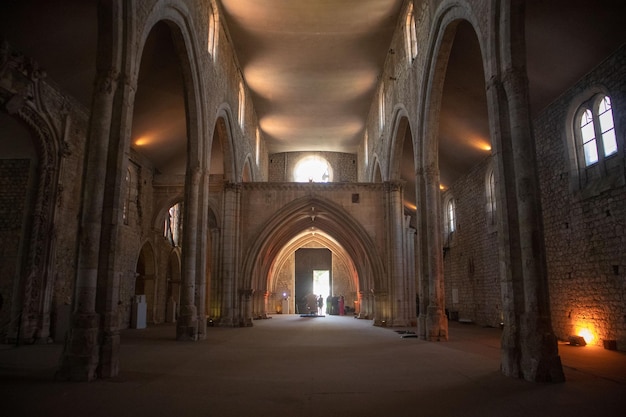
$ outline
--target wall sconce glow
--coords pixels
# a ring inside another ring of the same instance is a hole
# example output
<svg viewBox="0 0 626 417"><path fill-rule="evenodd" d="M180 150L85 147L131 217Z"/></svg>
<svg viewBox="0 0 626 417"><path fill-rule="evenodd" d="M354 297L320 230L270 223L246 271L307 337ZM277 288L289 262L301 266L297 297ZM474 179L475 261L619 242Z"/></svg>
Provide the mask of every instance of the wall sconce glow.
<svg viewBox="0 0 626 417"><path fill-rule="evenodd" d="M586 343L589 344L595 339L595 335L587 328L579 328L576 333L577 335L582 337L584 338Z"/></svg>
<svg viewBox="0 0 626 417"><path fill-rule="evenodd" d="M441 184L440 183L439 187L441 191L445 190L446 189L445 185Z"/></svg>
<svg viewBox="0 0 626 417"><path fill-rule="evenodd" d="M140 137L139 139L135 140L134 144L137 146L144 146L150 143L152 141L147 137Z"/></svg>

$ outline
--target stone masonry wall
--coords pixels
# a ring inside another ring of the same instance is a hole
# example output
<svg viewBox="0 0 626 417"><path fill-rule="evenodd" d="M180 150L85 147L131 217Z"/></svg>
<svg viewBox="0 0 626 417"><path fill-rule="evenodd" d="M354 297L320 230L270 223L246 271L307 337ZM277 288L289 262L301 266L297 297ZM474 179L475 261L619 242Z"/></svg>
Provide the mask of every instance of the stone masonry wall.
<svg viewBox="0 0 626 417"><path fill-rule="evenodd" d="M467 319L484 326L498 326L501 321L501 300L498 261L497 232L490 213L486 210L487 200L486 173L490 166L490 158L487 158L465 176L456 181L442 196L444 201L452 195L456 206L456 230L450 238L444 237L444 242L448 242L444 250L444 271L446 308L451 313L451 320L458 314L458 319Z"/></svg>
<svg viewBox="0 0 626 417"><path fill-rule="evenodd" d="M570 187L570 170L565 130L572 121L567 119L568 110L573 100L582 92L591 87L600 86L606 88L611 98L618 142L623 147L626 128L626 47L622 46L614 55L602 63L545 109L533 120L537 147L537 155L543 211L552 321L556 335L563 340L585 327L595 335L594 344L602 344L604 340L615 340L619 350L626 350L626 218L626 188L620 185L598 195L584 198ZM623 158L623 153L615 157Z"/></svg>
<svg viewBox="0 0 626 417"><path fill-rule="evenodd" d="M0 211L1 215L0 220L0 257L2 261L0 265L0 293L3 301L0 311L0 339L5 339L7 332L7 328L9 324L14 284L13 278L18 267L19 245L26 206L30 163L30 159L0 159Z"/></svg>

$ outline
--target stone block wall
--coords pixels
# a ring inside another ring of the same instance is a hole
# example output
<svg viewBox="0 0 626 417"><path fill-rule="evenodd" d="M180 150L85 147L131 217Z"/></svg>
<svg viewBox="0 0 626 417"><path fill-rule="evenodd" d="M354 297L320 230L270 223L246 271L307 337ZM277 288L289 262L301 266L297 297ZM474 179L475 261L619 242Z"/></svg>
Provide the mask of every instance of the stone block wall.
<svg viewBox="0 0 626 417"><path fill-rule="evenodd" d="M31 159L0 159L0 214L0 257L2 261L0 263L0 294L2 298L2 306L0 310L0 339L4 339L7 333L12 305L12 295L15 284L14 280L19 264L20 241L26 208L30 165Z"/></svg>
<svg viewBox="0 0 626 417"><path fill-rule="evenodd" d="M602 340L616 340L618 350L626 350L626 226L626 186L617 186L596 195L584 196L577 190L572 188L570 179L571 171L566 132L571 127L568 112L573 101L582 93L593 87L603 87L611 97L617 137L623 152L614 157L624 158L623 150L626 125L626 47L622 46L615 54L603 62L546 108L541 111L534 121L534 128L537 147L537 158L542 200L552 319L555 332L561 340L586 328L595 336L593 344L602 344Z"/></svg>
<svg viewBox="0 0 626 417"><path fill-rule="evenodd" d="M450 197L454 198L456 209L456 229L451 236L444 236L444 272L446 308L451 314L451 318L467 319L484 326L498 326L501 321L501 313L502 309L498 265L498 247L496 227L492 222L492 214L486 210L487 194L486 175L491 166L491 158L487 158L465 176L456 181L442 196L442 202Z"/></svg>

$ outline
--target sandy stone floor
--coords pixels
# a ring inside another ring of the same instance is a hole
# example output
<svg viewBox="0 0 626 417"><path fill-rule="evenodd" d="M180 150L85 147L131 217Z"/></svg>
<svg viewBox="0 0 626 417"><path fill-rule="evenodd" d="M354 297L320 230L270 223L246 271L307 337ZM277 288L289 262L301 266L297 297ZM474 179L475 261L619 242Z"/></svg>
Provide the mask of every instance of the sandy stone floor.
<svg viewBox="0 0 626 417"><path fill-rule="evenodd" d="M55 382L54 375L61 352L61 345L0 346L0 393L3 417L52 416L280 416L285 417L382 416L507 416L564 416L621 415L626 408L626 354L595 347L559 346L567 381L563 384L533 384L502 376L499 371L499 329L450 323L450 341L437 343L402 337L392 329L373 327L370 321L334 316L303 318L296 315L279 316L254 322L253 328L209 328L207 340L198 342L175 342L173 325L156 325L144 330L127 330L122 333L120 377L88 383Z"/></svg>

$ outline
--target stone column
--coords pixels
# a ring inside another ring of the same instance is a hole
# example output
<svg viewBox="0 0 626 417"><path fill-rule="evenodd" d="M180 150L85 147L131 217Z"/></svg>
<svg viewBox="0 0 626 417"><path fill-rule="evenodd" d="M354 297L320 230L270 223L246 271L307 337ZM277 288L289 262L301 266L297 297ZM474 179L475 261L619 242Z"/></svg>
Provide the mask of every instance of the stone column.
<svg viewBox="0 0 626 417"><path fill-rule="evenodd" d="M238 324L236 306L237 299L238 271L239 229L240 213L241 184L230 183L225 185L224 198L223 223L222 234L223 244L222 261L223 259L222 274L223 284L222 311L220 321L220 326L235 326Z"/></svg>
<svg viewBox="0 0 626 417"><path fill-rule="evenodd" d="M360 309L358 317L360 319L370 319L372 316L370 309L370 301L371 293L368 289L364 291L359 291L358 295L359 299L359 303Z"/></svg>
<svg viewBox="0 0 626 417"><path fill-rule="evenodd" d="M374 313L374 325L384 327L393 325L390 321L390 314L391 306L389 300L389 292L382 290L375 290L373 295Z"/></svg>
<svg viewBox="0 0 626 417"><path fill-rule="evenodd" d="M448 340L448 321L445 315L443 258L442 229L440 200L439 177L438 166L425 170L425 175L426 231L427 249L426 247L428 275L428 303L425 321L425 336L427 340L435 341Z"/></svg>
<svg viewBox="0 0 626 417"><path fill-rule="evenodd" d="M564 380L556 339L551 326L544 243L539 192L534 155L534 144L528 111L527 84L525 73L519 70L511 70L505 74L502 84L492 83L489 87L497 97L501 128L497 130L501 133L497 166L501 180L497 191L500 195L497 206L500 218L498 231L501 254L505 261L501 262L504 320L504 330L502 340L502 370L505 375L523 378L530 381L546 381L559 382Z"/></svg>
<svg viewBox="0 0 626 417"><path fill-rule="evenodd" d="M220 259L219 255L220 251L220 229L216 228L211 228L211 248L210 281L208 284L210 287L208 306L209 314L213 320L219 318L221 311L222 288L221 284L222 284L220 269Z"/></svg>
<svg viewBox="0 0 626 417"><path fill-rule="evenodd" d="M99 327L100 317L96 312L96 301L104 193L106 183L101 179L106 178L109 141L114 101L118 78L118 72L112 69L98 74L94 96L87 143L81 221L76 287L70 329L63 352L60 371L59 369L58 378L82 381L90 381L96 378L96 372L99 361Z"/></svg>
<svg viewBox="0 0 626 417"><path fill-rule="evenodd" d="M500 267L504 320L504 328L502 338L502 372L506 375L537 382L562 382L564 378L555 336L551 326L546 262L539 190L535 157L535 145L529 111L528 82L526 74L524 0L511 0L504 3L500 31L505 35L500 38L504 46L497 45L503 52L498 73L491 77L487 89L491 128L493 133L496 174L498 178L496 192Z"/></svg>
<svg viewBox="0 0 626 417"><path fill-rule="evenodd" d="M416 228L415 252L414 257L416 267L417 285L417 289L419 304L417 315L417 332L420 339L426 340L428 335L427 324L427 307L429 304L429 285L427 239L426 233L427 227L427 217L425 207L425 182L422 168L416 170Z"/></svg>
<svg viewBox="0 0 626 417"><path fill-rule="evenodd" d="M415 229L410 228L410 216L406 216L405 221L405 242L404 265L405 291L407 302L407 314L410 326L415 326L418 313L416 309L416 282L415 259Z"/></svg>
<svg viewBox="0 0 626 417"><path fill-rule="evenodd" d="M407 307L407 297L405 285L404 250L404 234L403 191L401 182L386 182L385 186L387 205L387 234L388 270L389 279L388 284L390 291L389 301L391 310L391 314L389 326L399 326L403 327L409 325L409 321Z"/></svg>
<svg viewBox="0 0 626 417"><path fill-rule="evenodd" d="M253 325L252 318L252 306L254 291L251 289L243 289L239 291L240 300L241 300L240 304L239 325L242 327L250 327Z"/></svg>
<svg viewBox="0 0 626 417"><path fill-rule="evenodd" d="M196 341L198 338L198 312L195 302L195 297L197 266L197 233L198 213L200 186L202 175L200 168L196 167L187 169L184 206L185 213L183 227L183 237L182 256L183 258L180 303L180 314L177 324L177 340L189 340Z"/></svg>
<svg viewBox="0 0 626 417"><path fill-rule="evenodd" d="M202 340L206 339L207 314L207 293L208 251L207 243L208 239L208 214L209 176L209 172L205 170L202 176L202 182L200 186L200 199L199 204L200 212L198 217L199 221L197 225L197 238L198 244L197 253L201 256L196 256L197 266L195 296L195 303L197 311L198 329L198 339Z"/></svg>

